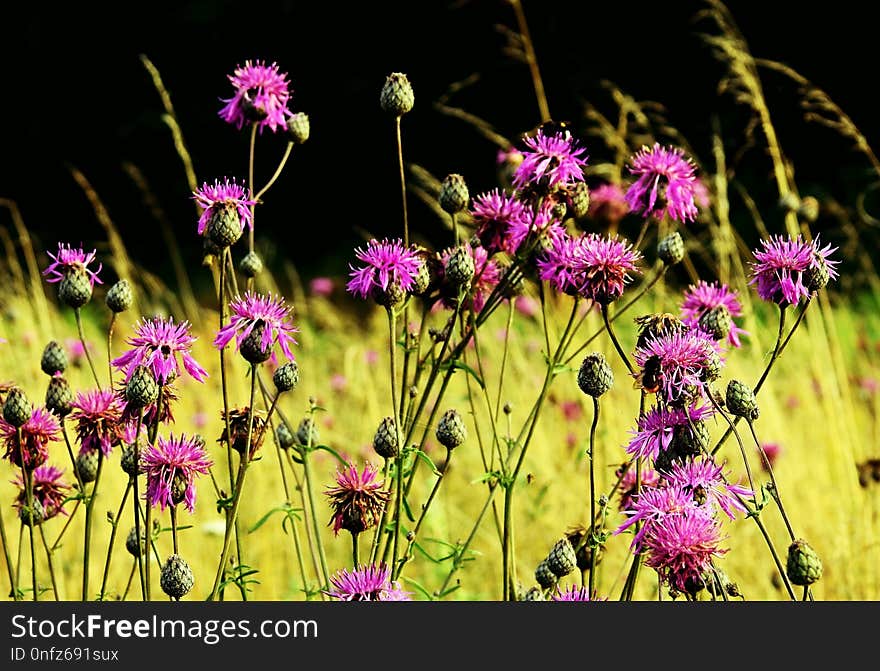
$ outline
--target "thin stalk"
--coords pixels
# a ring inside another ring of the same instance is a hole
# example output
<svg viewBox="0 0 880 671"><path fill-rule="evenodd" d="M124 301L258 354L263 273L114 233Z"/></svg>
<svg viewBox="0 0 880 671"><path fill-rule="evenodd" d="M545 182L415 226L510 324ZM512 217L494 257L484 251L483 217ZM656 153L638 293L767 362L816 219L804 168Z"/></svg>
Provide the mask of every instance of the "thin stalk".
<svg viewBox="0 0 880 671"><path fill-rule="evenodd" d="M256 194L252 199L259 202L261 197L267 192L279 177L282 172L291 153L294 143L289 140L284 153L275 171L270 179Z"/></svg>
<svg viewBox="0 0 880 671"><path fill-rule="evenodd" d="M634 249L638 250L643 242L651 221L651 218L646 218L643 223L638 236L633 246Z"/></svg>
<svg viewBox="0 0 880 671"><path fill-rule="evenodd" d="M396 148L398 157L400 185L401 189L402 207L404 230L404 246L409 247L409 230L405 178L404 164L402 151L401 130L401 116L397 116L395 120L396 140Z"/></svg>
<svg viewBox="0 0 880 671"><path fill-rule="evenodd" d="M791 540L794 541L796 537L784 507L782 503L777 482L770 462L764 450L757 437L752 421L746 420L757 448L762 458L764 468L766 469L770 477L773 489L773 497L780 511L780 513L787 529Z"/></svg>
<svg viewBox="0 0 880 671"><path fill-rule="evenodd" d="M313 479L309 456L310 458L311 445L309 445L303 456L303 464L306 483L307 494L312 514L313 531L318 551L323 579L325 587L329 585L329 573L320 529L318 525L316 509L313 491ZM311 443L311 437L308 442Z"/></svg>
<svg viewBox="0 0 880 671"><path fill-rule="evenodd" d="M385 534L385 524L388 505L384 505L382 510L379 521L373 536L369 558L371 564L375 562L378 552L380 542ZM384 462L383 475L383 483L389 482L390 462L389 458L383 458ZM418 460L415 461L413 467L414 468ZM389 489L390 491L390 482Z"/></svg>
<svg viewBox="0 0 880 671"><path fill-rule="evenodd" d="M49 548L46 538L42 523L38 525L42 544L46 555L49 572L55 601L59 601L59 597L57 583L52 558L52 554Z"/></svg>
<svg viewBox="0 0 880 671"><path fill-rule="evenodd" d="M392 416L394 420L396 439L398 450L396 457L395 482L396 487L395 500L393 548L391 566L395 567L397 563L400 527L402 513L403 485L404 445L400 443L402 435L398 410L397 394L396 347L396 316L392 307L388 307L389 335L390 379Z"/></svg>
<svg viewBox="0 0 880 671"><path fill-rule="evenodd" d="M178 540L177 517L176 513L177 507L173 503L170 507L170 517L172 529L173 553L175 554L179 554L178 545Z"/></svg>
<svg viewBox="0 0 880 671"><path fill-rule="evenodd" d="M595 434L598 422L600 409L598 397L592 397L594 410L589 437L589 476L590 498L590 527L589 527L591 555L590 559L589 588L588 593L592 599L595 587L595 576L596 556L598 553L598 544L596 543L595 524L596 517L595 476L594 470L595 454Z"/></svg>
<svg viewBox="0 0 880 671"><path fill-rule="evenodd" d="M132 488L132 479L130 475L129 481L124 491L120 505L111 525L111 533L103 572L101 588L99 595L99 600L103 601L106 594L106 588L114 545L120 519L123 513L127 498Z"/></svg>
<svg viewBox="0 0 880 671"><path fill-rule="evenodd" d="M147 500L145 514L145 536L144 569L144 588L145 592L144 597L144 601L151 601L151 590L150 571L151 563L149 545L145 545L152 542L152 505Z"/></svg>
<svg viewBox="0 0 880 671"><path fill-rule="evenodd" d="M136 543L139 549L141 536L140 525L140 512L139 497L138 474L139 469L135 469L134 475L130 476L133 493L134 522ZM142 600L147 601L146 582L146 577L142 555L139 550L135 559L138 569ZM134 452L134 463L140 463L140 450L139 441L140 431L143 421L144 409L140 408L139 415L134 440L131 448ZM147 538L151 538L149 527L144 531Z"/></svg>
<svg viewBox="0 0 880 671"><path fill-rule="evenodd" d="M75 308L74 310L79 337L82 344L85 355L94 379L97 387L101 390L101 385L88 347L86 342L82 325L82 321L80 312L80 308Z"/></svg>
<svg viewBox="0 0 880 671"><path fill-rule="evenodd" d="M117 314L116 312L112 312L108 328L107 344L108 366L108 374L109 388L113 389L113 377L112 354L112 341Z"/></svg>
<svg viewBox="0 0 880 671"><path fill-rule="evenodd" d="M601 308L604 323L607 331L617 351L628 370L631 375L635 372L633 367L618 340L611 325L608 314L608 306L604 303Z"/></svg>
<svg viewBox="0 0 880 671"><path fill-rule="evenodd" d="M69 437L66 430L66 426L65 417L62 417L60 421L61 428L70 460L71 460L72 468L79 490L81 498L84 494L84 483L83 483L76 464L76 458L74 455Z"/></svg>
<svg viewBox="0 0 880 671"><path fill-rule="evenodd" d="M3 545L4 557L10 582L10 589L14 600L19 601L17 581L17 577L14 571L10 553L9 552L9 546L6 533L5 526L2 515L2 507L0 507L0 541Z"/></svg>
<svg viewBox="0 0 880 671"><path fill-rule="evenodd" d="M125 601L130 590L131 584L133 581L134 575L138 568L138 562L133 558L132 565L126 585L126 586L121 597L121 601Z"/></svg>
<svg viewBox="0 0 880 671"><path fill-rule="evenodd" d="M255 147L257 132L259 125L258 123L252 123L249 147L248 172L248 187L253 197L254 191L254 175L255 153ZM251 205L251 224L249 228L248 251L252 253L254 250L254 221L255 205ZM249 278L249 283L253 280ZM251 200L257 200L252 197Z"/></svg>
<svg viewBox="0 0 880 671"><path fill-rule="evenodd" d="M351 532L352 544L352 565L355 570L359 564L359 558L358 543L359 533L355 532Z"/></svg>
<svg viewBox="0 0 880 671"><path fill-rule="evenodd" d="M25 487L26 502L31 520L28 533L30 546L33 600L38 601L39 595L36 564L36 558L33 529L35 525L35 514L33 502L33 470L26 467L22 445L22 432L19 426L17 430L22 468L22 477Z"/></svg>
<svg viewBox="0 0 880 671"><path fill-rule="evenodd" d="M104 458L103 451L99 446L98 451L98 462L96 478L93 485L91 494L86 501L85 524L85 532L83 554L82 600L87 602L89 591L89 581L90 551L93 510L98 488L100 481L103 468Z"/></svg>

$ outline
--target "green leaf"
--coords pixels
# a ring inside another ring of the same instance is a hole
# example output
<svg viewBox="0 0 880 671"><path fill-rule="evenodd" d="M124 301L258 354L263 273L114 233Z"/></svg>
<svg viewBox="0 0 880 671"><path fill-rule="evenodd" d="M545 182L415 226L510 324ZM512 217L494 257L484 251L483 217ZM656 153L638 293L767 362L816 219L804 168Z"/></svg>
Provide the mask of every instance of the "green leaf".
<svg viewBox="0 0 880 671"><path fill-rule="evenodd" d="M415 580L404 576L402 578L407 584L411 584L416 590L425 596L428 600L433 601L434 599L432 595L425 587Z"/></svg>
<svg viewBox="0 0 880 671"><path fill-rule="evenodd" d="M248 533L253 533L266 523L272 515L279 512L284 513L286 518L290 516L293 513L296 518L299 519L299 517L295 515L294 510L289 504L284 504L271 509L258 520L248 531Z"/></svg>
<svg viewBox="0 0 880 671"><path fill-rule="evenodd" d="M402 497L402 503L407 517L411 522L415 522L415 518L413 514L409 504L406 497Z"/></svg>
<svg viewBox="0 0 880 671"><path fill-rule="evenodd" d="M436 597L441 599L459 589L460 589L461 585L457 584L448 588Z"/></svg>
<svg viewBox="0 0 880 671"><path fill-rule="evenodd" d="M451 362L445 362L440 366L440 370L447 371L451 368L454 369L460 369L464 370L472 376L482 389L485 389L485 385L482 379L475 370L465 363L456 360Z"/></svg>
<svg viewBox="0 0 880 671"><path fill-rule="evenodd" d="M343 466L347 467L349 464L337 451L330 447L326 445L318 445L312 449L319 450L323 450L328 452L334 456L340 463Z"/></svg>
<svg viewBox="0 0 880 671"><path fill-rule="evenodd" d="M431 469L434 475L439 477L441 475L434 463L428 455L424 451L420 450L416 450L416 457L420 459L426 463Z"/></svg>

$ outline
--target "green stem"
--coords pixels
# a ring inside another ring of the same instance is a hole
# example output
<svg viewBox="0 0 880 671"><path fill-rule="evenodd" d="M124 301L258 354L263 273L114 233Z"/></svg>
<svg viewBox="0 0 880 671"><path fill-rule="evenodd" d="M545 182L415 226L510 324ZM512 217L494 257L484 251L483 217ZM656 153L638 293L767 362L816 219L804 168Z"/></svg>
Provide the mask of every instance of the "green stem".
<svg viewBox="0 0 880 671"><path fill-rule="evenodd" d="M604 323L607 331L617 351L625 365L631 375L635 372L633 367L618 340L611 325L608 314L608 308L607 304L602 304L601 309Z"/></svg>
<svg viewBox="0 0 880 671"><path fill-rule="evenodd" d="M323 579L325 589L329 584L329 573L320 529L317 520L317 510L315 504L313 489L313 478L310 461L311 443L311 437L309 437L309 445L303 454L303 464L306 483L307 494L312 514L313 531L318 551Z"/></svg>
<svg viewBox="0 0 880 671"><path fill-rule="evenodd" d="M134 468L134 474L130 476L133 493L134 523L137 547L140 548L141 535L140 518L139 491L138 478L139 468ZM140 446L139 441L141 428L143 421L144 410L142 407L139 411L138 421L134 440L131 447L134 453L134 464L140 464ZM137 565L141 590L142 600L147 601L146 580L146 576L143 558L139 549L135 560ZM145 532L146 537L149 538L150 531L148 528ZM144 548L147 553L148 551L147 541L145 540Z"/></svg>
<svg viewBox="0 0 880 671"><path fill-rule="evenodd" d="M101 587L99 595L99 600L104 602L106 594L106 588L113 551L119 523L129 494L132 488L132 478L129 476L129 481L124 491L118 511L112 521L110 539L108 545L107 554L104 567Z"/></svg>
<svg viewBox="0 0 880 671"><path fill-rule="evenodd" d="M100 391L101 386L89 349L86 342L82 325L82 321L79 307L74 310L79 337L82 344L85 355L94 379L97 387Z"/></svg>
<svg viewBox="0 0 880 671"><path fill-rule="evenodd" d="M784 507L782 503L777 482L770 462L764 450L757 437L752 421L746 420L757 448L762 458L763 464L770 477L773 489L773 497L776 502L785 525L788 531L791 541L794 541L796 537Z"/></svg>
<svg viewBox="0 0 880 671"><path fill-rule="evenodd" d="M600 409L598 397L592 397L594 409L593 418L591 425L589 437L589 475L590 497L590 509L589 546L591 551L589 581L589 589L588 594L593 598L595 587L595 572L596 560L598 552L598 543L596 542L595 523L596 518L595 475L594 471L595 455L595 435L598 422Z"/></svg>
<svg viewBox="0 0 880 671"><path fill-rule="evenodd" d="M104 459L103 450L98 446L98 464L96 478L93 485L91 494L86 501L85 536L83 554L82 601L87 601L89 592L89 577L91 534L94 503L97 495L97 491L100 481L103 468Z"/></svg>
<svg viewBox="0 0 880 671"><path fill-rule="evenodd" d="M107 344L108 364L108 372L109 388L113 389L113 377L112 354L112 341L115 323L117 318L117 313L112 311L110 322L108 328Z"/></svg>
<svg viewBox="0 0 880 671"><path fill-rule="evenodd" d="M272 176L265 186L260 189L256 194L253 199L259 202L261 197L266 193L279 177L284 168L293 148L294 144L292 141L288 141L287 146L280 162Z"/></svg>
<svg viewBox="0 0 880 671"><path fill-rule="evenodd" d="M409 247L409 230L405 178L404 164L402 151L401 128L401 116L397 116L395 121L396 139L396 145L399 167L399 173L402 203L402 207L404 230L404 246Z"/></svg>
<svg viewBox="0 0 880 671"><path fill-rule="evenodd" d="M352 544L352 562L353 570L357 568L359 564L359 560L358 541L359 533L355 532L351 532Z"/></svg>
<svg viewBox="0 0 880 671"><path fill-rule="evenodd" d="M52 554L48 545L42 523L38 525L43 547L46 554L47 562L54 596L56 602L59 601L59 597L58 590L54 568L52 557Z"/></svg>
<svg viewBox="0 0 880 671"><path fill-rule="evenodd" d="M0 542L2 542L4 553L4 557L10 582L11 595L15 601L19 601L19 595L17 581L17 577L14 571L11 556L9 552L9 546L5 526L2 515L2 507L0 507Z"/></svg>
<svg viewBox="0 0 880 671"><path fill-rule="evenodd" d="M34 533L33 529L36 524L36 514L33 503L33 480L32 469L25 467L24 453L22 445L22 431L20 426L17 430L20 455L22 466L22 478L25 486L26 504L28 508L30 519L30 523L28 532L31 558L33 600L39 601L39 594L36 565L36 557L34 541Z"/></svg>

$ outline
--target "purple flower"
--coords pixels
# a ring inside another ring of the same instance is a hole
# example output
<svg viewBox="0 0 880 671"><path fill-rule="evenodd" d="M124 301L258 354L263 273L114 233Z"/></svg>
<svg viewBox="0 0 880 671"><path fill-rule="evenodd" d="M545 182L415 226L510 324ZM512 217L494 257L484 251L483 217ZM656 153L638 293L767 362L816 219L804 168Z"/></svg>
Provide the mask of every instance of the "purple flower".
<svg viewBox="0 0 880 671"><path fill-rule="evenodd" d="M347 289L350 293L365 299L369 298L375 290L385 291L391 283L395 283L404 291L408 291L412 286L418 274L422 261L415 250L405 247L400 239L390 241L386 239L380 242L374 239L368 242L366 248L355 249L356 258L366 265L359 268L352 266Z"/></svg>
<svg viewBox="0 0 880 671"><path fill-rule="evenodd" d="M0 435L4 440L6 451L4 457L18 467L22 467L22 456L26 468L36 468L42 465L48 457L48 442L59 440L61 435L60 425L54 414L42 407L32 409L29 419L21 427L21 445L18 440L18 429L0 416Z"/></svg>
<svg viewBox="0 0 880 671"><path fill-rule="evenodd" d="M138 365L149 367L159 385L166 384L181 374L181 368L178 355L182 361L184 370L197 381L202 382L209 376L190 354L192 344L196 339L190 332L190 325L188 320L174 325L173 318L163 319L158 318L151 320L143 320L137 327L135 336L125 341L133 348L112 361L112 365L125 371L125 379L128 380Z"/></svg>
<svg viewBox="0 0 880 671"><path fill-rule="evenodd" d="M648 458L655 461L661 452L669 448L677 429L690 427L690 423L696 423L713 414L712 408L708 406L690 407L686 409L672 408L666 408L661 405L657 405L638 419L636 431L631 431L633 437L626 447L626 452L635 458Z"/></svg>
<svg viewBox="0 0 880 671"><path fill-rule="evenodd" d="M686 511L698 510L700 515L710 517L706 510L698 507L691 492L675 486L660 486L642 490L638 495L633 497L632 506L624 511L630 516L613 532L614 536L622 533L638 522L643 524L632 540L631 547L634 551L640 551L643 540L647 534L651 533L653 525L668 516L681 514Z"/></svg>
<svg viewBox="0 0 880 671"><path fill-rule="evenodd" d="M390 492L384 488L384 482L377 479L378 469L369 463L365 463L362 473L352 464L335 474L337 485L323 492L329 499L334 511L330 521L336 535L342 528L354 533L360 533L376 525L390 496Z"/></svg>
<svg viewBox="0 0 880 671"><path fill-rule="evenodd" d="M718 345L711 336L698 328L692 328L686 331L675 330L647 340L643 346L635 348L635 362L641 370L635 377L640 380L647 391L660 391L667 402L677 403L691 396L694 391L702 391L706 380L717 374L722 364ZM647 386L649 375L656 383L656 387Z"/></svg>
<svg viewBox="0 0 880 671"><path fill-rule="evenodd" d="M624 192L619 185L612 183L606 183L590 189L590 202L588 213L591 218L617 223L629 212L629 206L626 200Z"/></svg>
<svg viewBox="0 0 880 671"><path fill-rule="evenodd" d="M737 297L737 292L731 289L725 284L720 284L716 281L711 284L701 280L697 285L692 285L686 290L681 308L682 322L691 327L696 327L701 317L707 312L719 306L724 306L728 311L731 317L739 317L743 314L741 305ZM743 330L734 323L728 334L728 340L732 347L741 347L739 335L748 335L747 331Z"/></svg>
<svg viewBox="0 0 880 671"><path fill-rule="evenodd" d="M722 555L727 551L719 547L722 540L719 521L713 518L690 510L679 514L668 515L651 525L651 532L645 536L644 549L647 555L645 561L646 565L655 569L663 582L676 589L683 591L693 591L694 587L702 584L702 577L711 567L712 559Z"/></svg>
<svg viewBox="0 0 880 671"><path fill-rule="evenodd" d="M109 456L113 447L123 439L122 405L116 394L110 390L95 390L79 392L71 404L72 410L70 417L77 422L77 434L81 447L80 454L100 449L105 456Z"/></svg>
<svg viewBox="0 0 880 671"><path fill-rule="evenodd" d="M583 181L584 177L582 168L587 162L586 157L579 158L585 151L569 133L557 133L549 137L539 130L535 137L524 137L524 143L529 149L523 152L523 159L513 178L513 185L518 189L523 189L530 185L539 185L550 188L560 185L567 185L573 182Z"/></svg>
<svg viewBox="0 0 880 671"><path fill-rule="evenodd" d="M581 243L582 251L578 255L576 269L583 281L579 291L582 296L589 298L602 305L607 305L620 297L626 284L631 280L629 272L640 272L635 264L642 256L627 242L622 241L615 237L604 237L594 233L584 235Z"/></svg>
<svg viewBox="0 0 880 671"><path fill-rule="evenodd" d="M246 225L253 229L253 221L250 207L256 204L255 200L247 198L248 194L243 186L224 178L222 185L217 179L212 186L205 182L199 190L193 193L193 197L199 206L204 210L199 218L197 231L199 235L203 235L213 217L220 211L235 209L242 231Z"/></svg>
<svg viewBox="0 0 880 671"><path fill-rule="evenodd" d="M560 235L551 239L549 243L549 247L540 254L536 261L539 278L549 283L556 291L570 295L577 295L584 281L579 271L578 261L583 252L583 236L575 239L565 232Z"/></svg>
<svg viewBox="0 0 880 671"><path fill-rule="evenodd" d="M565 229L552 214L550 203L546 203L535 214L532 208L528 208L521 217L513 218L508 222L507 239L505 250L511 254L516 254L528 239L535 239L531 235L546 238L549 242L565 234Z"/></svg>
<svg viewBox="0 0 880 671"><path fill-rule="evenodd" d="M653 216L659 218L668 213L671 218L682 223L694 220L698 213L694 200L695 194L695 167L691 159L679 148L662 147L657 142L650 149L646 145L632 157L630 172L639 178L628 188L625 197L630 209L647 217Z"/></svg>
<svg viewBox="0 0 880 671"><path fill-rule="evenodd" d="M840 262L831 260L827 257L838 248L828 246L820 249L818 235L812 243L805 242L799 234L796 238L785 239L781 236L773 236L768 240L761 240L762 250L753 251L757 262L752 262L753 276L748 284L755 284L758 294L763 300L777 303L782 306L793 305L810 298L810 291L804 283L804 273L811 268L817 268L821 265L825 266L831 279L839 277L835 267Z"/></svg>
<svg viewBox="0 0 880 671"><path fill-rule="evenodd" d="M158 506L163 510L170 505L175 505L183 501L191 514L194 510L196 496L194 482L196 475L207 474L213 464L205 449L204 442L199 438L182 435L176 438L171 434L168 439L158 437L156 444L149 446L141 456L141 463L147 479L146 497L151 506Z"/></svg>
<svg viewBox="0 0 880 671"><path fill-rule="evenodd" d="M550 600L553 601L580 601L582 602L594 600L605 600L603 599L591 599L587 588L575 585L571 585L567 590L563 591L557 587L556 591L551 595Z"/></svg>
<svg viewBox="0 0 880 671"><path fill-rule="evenodd" d="M482 247L473 247L467 245L465 246L473 260L475 272L471 285L471 290L473 298L473 310L478 313L483 307L487 299L501 279L501 270L495 261L490 259L486 249ZM452 254L456 248L451 246L441 253L442 268L446 267ZM446 295L443 299L443 306L453 309L457 298L457 288L454 295ZM444 288L449 289L448 285L444 283Z"/></svg>
<svg viewBox="0 0 880 671"><path fill-rule="evenodd" d="M260 132L267 126L275 133L279 127L285 129L287 118L293 114L287 107L290 97L289 86L286 73L280 73L276 63L267 66L263 60L254 62L247 60L244 67L238 66L232 75L227 76L235 91L232 98L220 100L227 103L218 114L227 122L240 129L247 122L259 123Z"/></svg>
<svg viewBox="0 0 880 671"><path fill-rule="evenodd" d="M66 515L68 513L62 507L66 499L71 486L62 481L63 471L51 465L41 465L32 471L33 499L42 506L42 520L48 520L60 513ZM21 472L12 483L21 489L14 503L15 507L19 510L27 505L26 500L25 484Z"/></svg>
<svg viewBox="0 0 880 671"><path fill-rule="evenodd" d="M691 492L698 504L720 509L732 520L736 517L735 509L745 513L748 509L738 500L737 496L753 497L753 492L746 487L726 483L722 469L710 459L690 460L686 463L673 463L668 472L660 472L666 482L687 492Z"/></svg>
<svg viewBox="0 0 880 671"><path fill-rule="evenodd" d="M262 333L259 346L264 353L277 343L287 358L293 360L290 344L298 344L292 334L299 331L288 321L292 307L286 306L283 298L246 292L244 297L236 297L230 303L231 314L229 322L218 331L213 344L219 349L224 348L235 335L236 339L236 349L240 348L243 341L256 329L260 329Z"/></svg>
<svg viewBox="0 0 880 671"><path fill-rule="evenodd" d="M636 485L636 468L630 467L624 473L621 479L619 490L620 492L619 510L626 511L633 509L634 498L637 492ZM660 481L660 475L652 468L643 466L641 470L640 481L640 490L656 487ZM618 470L617 475L620 475Z"/></svg>
<svg viewBox="0 0 880 671"><path fill-rule="evenodd" d="M315 277L310 281L309 286L311 295L327 297L333 293L334 287L334 281L328 277Z"/></svg>
<svg viewBox="0 0 880 671"><path fill-rule="evenodd" d="M390 569L385 564L357 566L353 571L342 569L329 578L333 588L325 592L328 596L341 601L406 601L411 600L408 593L402 591L398 582L392 582Z"/></svg>
<svg viewBox="0 0 880 671"><path fill-rule="evenodd" d="M94 283L103 284L96 274L102 270L102 263L98 264L97 270L93 271L87 267L95 258L96 250L87 253L81 248L74 249L69 245L59 243L57 254L46 252L53 262L41 273L46 276L49 283L59 282L69 273L78 271L83 272L88 276L91 286L94 287Z"/></svg>
<svg viewBox="0 0 880 671"><path fill-rule="evenodd" d="M476 228L475 234L490 256L502 250L511 253L516 251L509 243L508 232L512 223L525 221L526 225L530 224L531 216L527 208L521 201L495 188L495 190L478 195L473 200L471 206L471 215Z"/></svg>

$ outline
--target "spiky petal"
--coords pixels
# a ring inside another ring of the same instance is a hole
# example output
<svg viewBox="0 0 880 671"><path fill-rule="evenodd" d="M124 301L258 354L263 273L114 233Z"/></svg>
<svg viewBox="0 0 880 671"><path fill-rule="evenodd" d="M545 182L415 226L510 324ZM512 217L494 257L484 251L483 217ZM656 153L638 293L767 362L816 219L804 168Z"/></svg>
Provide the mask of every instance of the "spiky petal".
<svg viewBox="0 0 880 671"><path fill-rule="evenodd" d="M81 447L80 454L100 449L105 456L109 456L113 447L122 440L124 427L122 420L123 405L117 395L111 390L100 390L96 389L78 393L71 405L72 409L70 418L77 423L76 431Z"/></svg>
<svg viewBox="0 0 880 671"><path fill-rule="evenodd" d="M191 335L189 321L176 324L170 316L167 320L160 318L143 320L136 328L136 335L125 341L133 348L111 362L113 366L125 372L125 380L129 379L139 364L150 368L157 382L162 385L181 375L181 362L184 370L197 381L202 382L208 377L208 373L197 363L190 353L192 345L197 339Z"/></svg>
<svg viewBox="0 0 880 671"><path fill-rule="evenodd" d="M43 465L34 469L32 475L33 497L41 506L43 520L47 520L59 514L68 515L62 508L71 486L62 480L63 471L55 466ZM24 481L20 472L13 482L20 490L14 504L16 508L20 509L27 505Z"/></svg>
<svg viewBox="0 0 880 671"><path fill-rule="evenodd" d="M150 445L141 456L141 463L147 479L147 500L151 506L158 506L163 510L170 505L174 505L173 494L173 485L185 487L183 500L190 513L194 512L196 496L194 481L197 475L207 474L213 463L206 451L203 440L182 434L176 438L172 433L167 439L159 435L155 445ZM174 480L183 481L178 485Z"/></svg>
<svg viewBox="0 0 880 671"><path fill-rule="evenodd" d="M234 89L234 95L230 98L220 100L227 104L219 111L219 116L239 129L246 123L253 122L259 125L260 132L267 127L274 132L286 129L287 117L292 116L292 112L287 108L290 98L290 91L286 73L281 73L276 63L269 65L260 60L255 61L247 60L244 66L238 66L228 78Z"/></svg>
<svg viewBox="0 0 880 671"><path fill-rule="evenodd" d="M17 427L0 417L0 436L3 440L6 450L4 457L18 467L36 468L42 465L48 457L48 443L59 440L61 436L61 428L56 416L43 407L37 407L32 409L30 416L26 422L21 426L21 444L19 444Z"/></svg>
<svg viewBox="0 0 880 671"><path fill-rule="evenodd" d="M43 272L49 283L60 282L68 274L75 271L85 272L92 287L95 283L103 284L98 275L102 268L102 264L98 263L98 268L93 271L87 266L95 260L96 250L87 253L81 248L74 248L68 244L58 243L58 254L46 253L53 261Z"/></svg>
<svg viewBox="0 0 880 671"><path fill-rule="evenodd" d="M756 261L751 263L753 276L749 283L755 285L758 294L763 300L776 303L782 306L793 305L810 298L810 292L804 282L804 275L810 269L824 264L831 279L837 279L838 273L835 267L839 262L828 258L837 248L833 248L829 245L823 248L819 246L819 235L810 243L803 240L802 236L784 238L778 234L760 242L762 249L753 251Z"/></svg>
<svg viewBox="0 0 880 671"><path fill-rule="evenodd" d="M203 211L199 219L197 232L200 236L204 234L212 218L220 208L234 208L237 212L242 229L246 225L253 229L253 220L251 214L251 206L255 205L256 201L248 197L249 193L243 186L225 178L223 183L216 179L212 186L205 182L198 191L193 192L193 198Z"/></svg>
<svg viewBox="0 0 880 671"><path fill-rule="evenodd" d="M731 317L741 317L743 313L736 291L729 288L726 284L722 284L716 281L711 283L701 280L695 285L690 285L684 294L684 298L681 308L682 321L688 326L696 327L704 314L719 306L724 306L729 312ZM732 347L741 347L740 335L748 335L749 333L734 323L729 332L727 338Z"/></svg>
<svg viewBox="0 0 880 671"><path fill-rule="evenodd" d="M411 600L409 594L402 591L398 582L391 580L390 568L383 564L360 565L353 570L341 569L330 578L332 589L325 592L329 597L342 601L398 601Z"/></svg>
<svg viewBox="0 0 880 671"><path fill-rule="evenodd" d="M293 335L299 331L289 321L292 308L279 296L257 294L253 292L246 292L244 296L235 297L230 303L230 321L219 330L213 344L219 349L225 347L235 336L237 349L257 326L262 330L260 345L261 350L267 350L277 344L288 359L295 359L289 346L298 344Z"/></svg>
<svg viewBox="0 0 880 671"><path fill-rule="evenodd" d="M351 266L350 279L346 287L350 293L365 299L370 298L375 288L384 291L393 283L405 292L413 286L422 263L416 251L405 246L401 240L385 240L379 241L373 239L368 242L365 248L355 249L355 257L365 265L358 268Z"/></svg>
<svg viewBox="0 0 880 671"><path fill-rule="evenodd" d="M383 481L377 480L378 468L367 462L361 472L352 464L336 472L337 485L323 492L329 497L333 512L330 522L336 535L343 528L355 533L360 533L376 525L391 493L383 487Z"/></svg>
<svg viewBox="0 0 880 671"><path fill-rule="evenodd" d="M644 216L662 218L666 213L673 219L683 223L694 220L699 212L694 201L696 179L694 162L684 154L683 150L673 147L662 147L658 142L651 147L645 146L631 158L630 172L638 177L628 189L624 197L631 210Z"/></svg>
<svg viewBox="0 0 880 671"><path fill-rule="evenodd" d="M513 185L519 189L539 184L552 188L558 185L566 185L584 180L583 169L587 162L587 157L580 158L586 150L568 133L557 133L549 136L540 131L533 137L526 137L523 141L527 149L523 153L523 159L513 178Z"/></svg>

